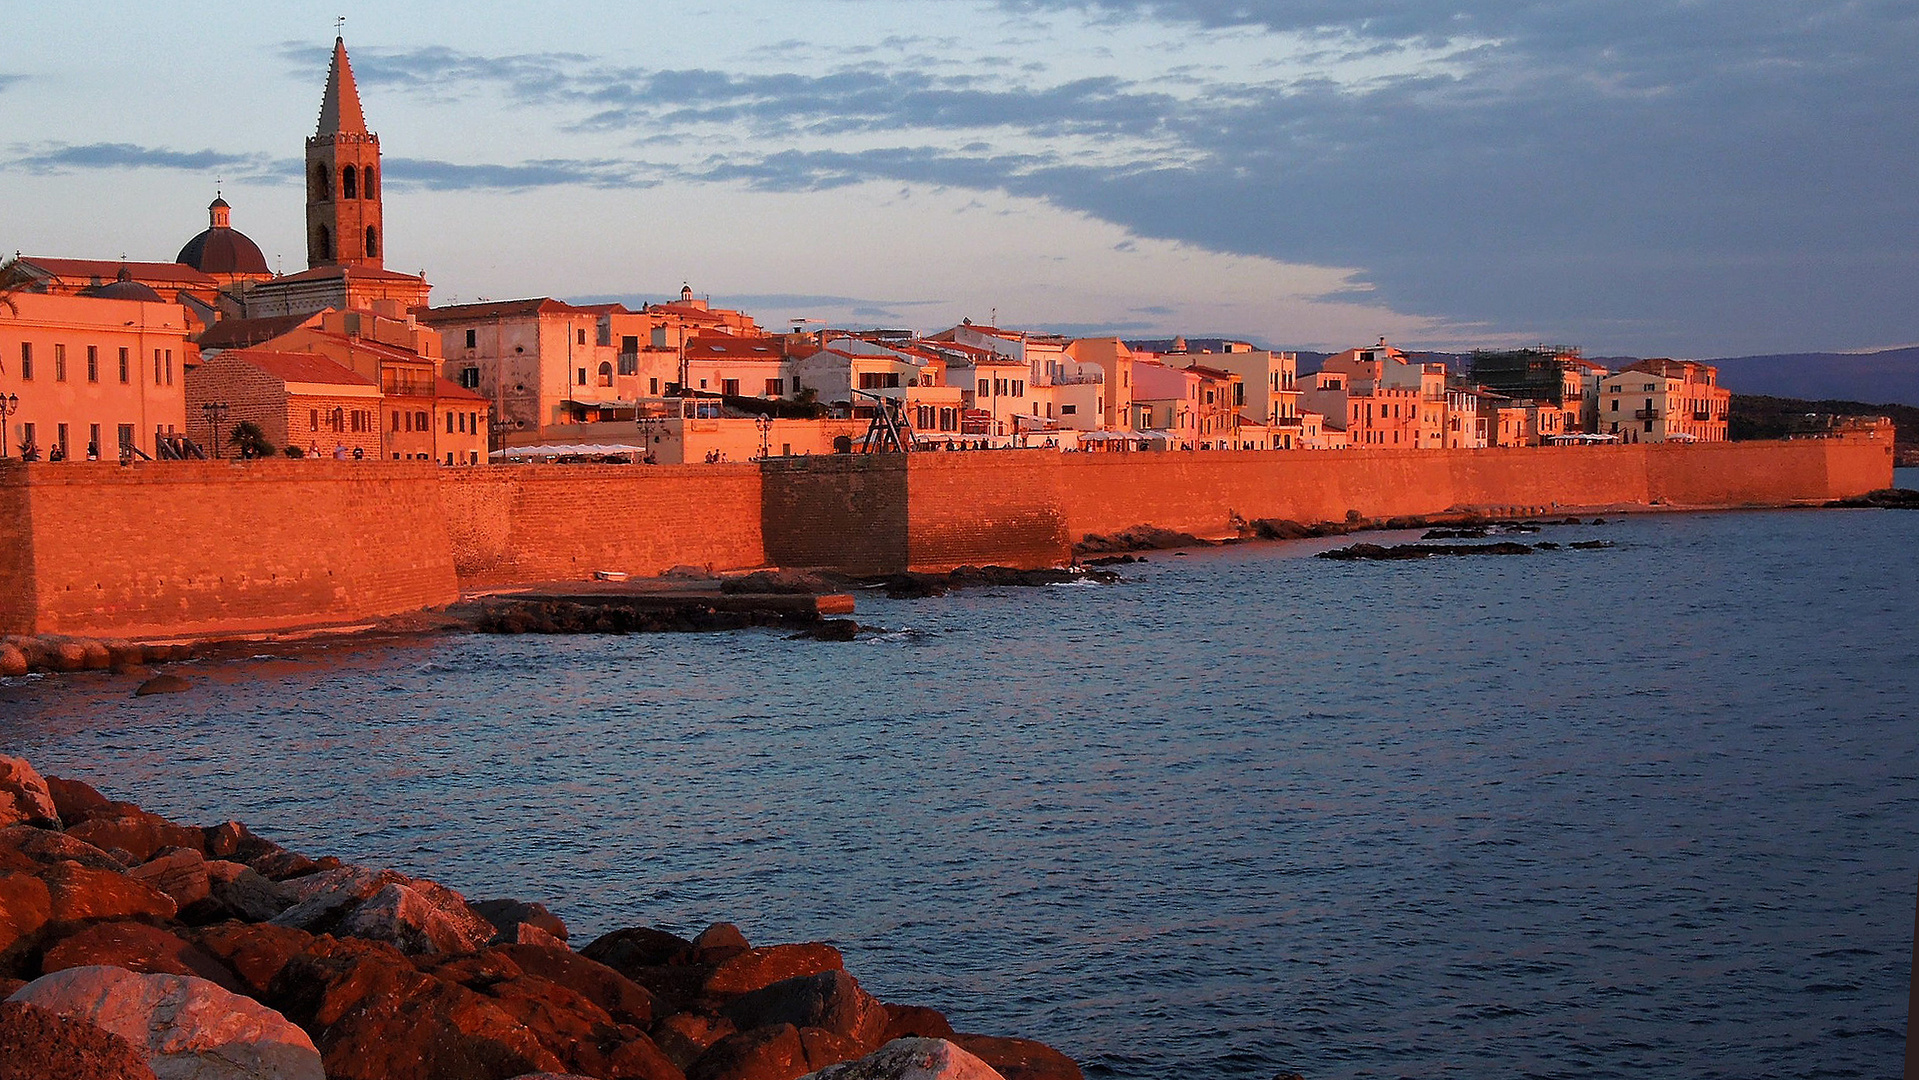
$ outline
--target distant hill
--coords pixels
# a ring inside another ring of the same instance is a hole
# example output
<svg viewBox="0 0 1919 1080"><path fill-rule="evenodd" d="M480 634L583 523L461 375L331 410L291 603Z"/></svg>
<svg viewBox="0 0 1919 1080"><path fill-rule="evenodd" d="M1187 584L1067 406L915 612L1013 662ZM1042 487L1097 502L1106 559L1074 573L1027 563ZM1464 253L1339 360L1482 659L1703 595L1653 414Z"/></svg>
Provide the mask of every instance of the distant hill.
<svg viewBox="0 0 1919 1080"><path fill-rule="evenodd" d="M1707 361L1720 369L1720 384L1740 394L1818 401L1889 402L1919 407L1919 346L1864 354L1813 353L1739 357Z"/></svg>
<svg viewBox="0 0 1919 1080"><path fill-rule="evenodd" d="M1887 416L1894 421L1896 452L1902 465L1919 461L1919 407L1891 403L1879 404L1833 399L1815 400L1734 393L1728 417L1730 438L1737 440L1781 438L1795 429L1797 420L1807 414L1851 416Z"/></svg>

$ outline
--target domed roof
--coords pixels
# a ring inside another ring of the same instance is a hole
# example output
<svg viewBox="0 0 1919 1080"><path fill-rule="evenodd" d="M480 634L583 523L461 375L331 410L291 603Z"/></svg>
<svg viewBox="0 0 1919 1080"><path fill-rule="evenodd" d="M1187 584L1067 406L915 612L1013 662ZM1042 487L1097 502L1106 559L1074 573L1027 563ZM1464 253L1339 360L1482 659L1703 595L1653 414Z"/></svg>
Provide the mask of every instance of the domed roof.
<svg viewBox="0 0 1919 1080"><path fill-rule="evenodd" d="M224 199L217 196L209 207L210 227L190 240L181 250L176 261L208 274L256 274L266 277L269 271L263 255L255 243L244 234L230 227L228 218L229 206Z"/></svg>
<svg viewBox="0 0 1919 1080"><path fill-rule="evenodd" d="M130 269L123 265L115 282L96 285L81 290L80 295L99 298L148 302L163 302L161 295L150 287L133 279Z"/></svg>

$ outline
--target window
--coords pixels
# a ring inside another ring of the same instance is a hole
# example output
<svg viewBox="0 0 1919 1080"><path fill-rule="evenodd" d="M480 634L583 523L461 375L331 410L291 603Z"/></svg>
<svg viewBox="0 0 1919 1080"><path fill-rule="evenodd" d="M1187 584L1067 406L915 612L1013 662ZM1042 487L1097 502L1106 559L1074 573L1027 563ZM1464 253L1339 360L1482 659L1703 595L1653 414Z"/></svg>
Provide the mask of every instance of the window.
<svg viewBox="0 0 1919 1080"><path fill-rule="evenodd" d="M354 199L358 197L357 173L355 167L351 165L341 167L340 173L342 197L346 199Z"/></svg>
<svg viewBox="0 0 1919 1080"><path fill-rule="evenodd" d="M391 431L395 433L399 433L401 426L401 414L396 412L390 416L391 424Z"/></svg>
<svg viewBox="0 0 1919 1080"><path fill-rule="evenodd" d="M65 423L59 423L56 427L56 434L55 445L63 458L69 457L69 425Z"/></svg>
<svg viewBox="0 0 1919 1080"><path fill-rule="evenodd" d="M90 460L97 460L101 455L101 424L92 424L89 428L89 441L87 449L87 455Z"/></svg>
<svg viewBox="0 0 1919 1080"><path fill-rule="evenodd" d="M88 382L95 383L99 382L98 361L98 347L89 345L87 349L87 374ZM97 445L97 436L95 441Z"/></svg>
<svg viewBox="0 0 1919 1080"><path fill-rule="evenodd" d="M20 425L21 431L21 447L23 452L29 448L37 448L36 425L32 423L24 423Z"/></svg>
<svg viewBox="0 0 1919 1080"><path fill-rule="evenodd" d="M119 424L118 429L118 445L122 448L131 448L134 444L134 426L130 424Z"/></svg>
<svg viewBox="0 0 1919 1080"><path fill-rule="evenodd" d="M314 170L310 194L313 201L322 202L331 201L331 179L327 165L323 163L317 163Z"/></svg>
<svg viewBox="0 0 1919 1080"><path fill-rule="evenodd" d="M1014 380L1012 384L1012 395L1016 397L1020 397L1024 395L1024 391L1025 385L1023 380Z"/></svg>
<svg viewBox="0 0 1919 1080"><path fill-rule="evenodd" d="M649 378L649 394L652 396L659 396L660 389L658 378Z"/></svg>
<svg viewBox="0 0 1919 1080"><path fill-rule="evenodd" d="M344 412L342 408L336 407L329 412L328 422L330 430L336 433L342 432L344 428Z"/></svg>
<svg viewBox="0 0 1919 1080"><path fill-rule="evenodd" d="M54 376L56 382L67 382L67 365L66 346L62 344L55 344L53 353L54 361Z"/></svg>
<svg viewBox="0 0 1919 1080"><path fill-rule="evenodd" d="M372 200L377 197L376 179L375 170L372 166L366 166L363 171L362 187L364 199Z"/></svg>
<svg viewBox="0 0 1919 1080"><path fill-rule="evenodd" d="M783 396L784 392L784 379L766 379L763 391L764 396L775 398Z"/></svg>
<svg viewBox="0 0 1919 1080"><path fill-rule="evenodd" d="M447 433L451 434L455 433L456 418L456 414L450 412L446 414L446 429Z"/></svg>
<svg viewBox="0 0 1919 1080"><path fill-rule="evenodd" d="M158 386L163 384L162 367L162 351L156 348L153 353L153 372L154 384Z"/></svg>
<svg viewBox="0 0 1919 1080"><path fill-rule="evenodd" d="M579 367L576 373L576 384L580 386L586 385L587 381L587 369L584 367Z"/></svg>
<svg viewBox="0 0 1919 1080"><path fill-rule="evenodd" d="M465 331L465 347L469 349L476 348L477 334L477 329L470 328Z"/></svg>
<svg viewBox="0 0 1919 1080"><path fill-rule="evenodd" d="M368 226L365 231L365 255L369 258L376 258L380 257L379 240L376 227Z"/></svg>
<svg viewBox="0 0 1919 1080"><path fill-rule="evenodd" d="M413 417L416 431L425 432L430 430L430 418L428 412L424 410L420 410L415 412Z"/></svg>
<svg viewBox="0 0 1919 1080"><path fill-rule="evenodd" d="M123 384L130 383L130 357L128 348L122 347L118 349L119 372L119 381Z"/></svg>
<svg viewBox="0 0 1919 1080"><path fill-rule="evenodd" d="M618 355L618 374L625 376L637 375L637 350L623 351Z"/></svg>
<svg viewBox="0 0 1919 1080"><path fill-rule="evenodd" d="M740 390L740 384L738 379L721 379L721 391L724 396L739 396Z"/></svg>
<svg viewBox="0 0 1919 1080"><path fill-rule="evenodd" d="M611 387L613 384L614 372L613 365L609 362L602 362L599 366L599 385L603 387Z"/></svg>
<svg viewBox="0 0 1919 1080"><path fill-rule="evenodd" d="M478 388L480 381L479 369L475 366L461 369L459 383L463 387L471 389Z"/></svg>
<svg viewBox="0 0 1919 1080"><path fill-rule="evenodd" d="M1075 404L1062 404L1059 409L1061 415L1076 415L1077 408Z"/></svg>
<svg viewBox="0 0 1919 1080"><path fill-rule="evenodd" d="M989 382L985 379L978 380L978 388L977 395L981 397L989 396Z"/></svg>
<svg viewBox="0 0 1919 1080"><path fill-rule="evenodd" d="M174 384L173 370L173 354L171 349L165 351L165 379L166 385L171 386Z"/></svg>
<svg viewBox="0 0 1919 1080"><path fill-rule="evenodd" d="M582 328L577 330L577 344L584 347L587 343L586 338L586 330Z"/></svg>
<svg viewBox="0 0 1919 1080"><path fill-rule="evenodd" d="M319 430L320 422L320 411L316 408L310 410L310 422L309 431L315 431Z"/></svg>
<svg viewBox="0 0 1919 1080"><path fill-rule="evenodd" d="M31 381L33 377L33 354L31 342L21 342L21 377L23 381Z"/></svg>
<svg viewBox="0 0 1919 1080"><path fill-rule="evenodd" d="M332 260L334 256L333 240L330 228L324 224L319 224L316 229L314 247L319 259L324 260Z"/></svg>

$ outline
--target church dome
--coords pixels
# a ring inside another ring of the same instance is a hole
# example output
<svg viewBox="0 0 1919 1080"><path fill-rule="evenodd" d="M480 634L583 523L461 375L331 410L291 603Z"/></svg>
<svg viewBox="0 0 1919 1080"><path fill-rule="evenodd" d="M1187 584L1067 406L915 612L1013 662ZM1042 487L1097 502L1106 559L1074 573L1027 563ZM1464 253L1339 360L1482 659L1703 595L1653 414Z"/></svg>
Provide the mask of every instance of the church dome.
<svg viewBox="0 0 1919 1080"><path fill-rule="evenodd" d="M96 285L81 290L80 295L97 298L151 302L163 302L161 295L149 286L134 280L129 268L123 265L115 282Z"/></svg>
<svg viewBox="0 0 1919 1080"><path fill-rule="evenodd" d="M208 274L268 275L269 271L263 255L257 245L244 234L230 227L229 206L223 198L217 197L209 207L210 227L192 239L181 249L176 261Z"/></svg>

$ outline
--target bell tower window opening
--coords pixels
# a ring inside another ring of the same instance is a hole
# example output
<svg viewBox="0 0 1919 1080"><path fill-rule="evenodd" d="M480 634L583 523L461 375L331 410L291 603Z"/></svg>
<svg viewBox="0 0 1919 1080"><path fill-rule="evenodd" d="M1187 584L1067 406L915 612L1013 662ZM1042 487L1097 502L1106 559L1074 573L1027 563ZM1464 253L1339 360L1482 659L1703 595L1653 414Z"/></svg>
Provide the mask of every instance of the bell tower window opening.
<svg viewBox="0 0 1919 1080"><path fill-rule="evenodd" d="M331 177L327 165L323 162L315 164L312 181L312 198L318 202L326 202L331 201Z"/></svg>
<svg viewBox="0 0 1919 1080"><path fill-rule="evenodd" d="M379 257L379 241L376 228L368 225L365 235L365 253L368 258Z"/></svg>
<svg viewBox="0 0 1919 1080"><path fill-rule="evenodd" d="M341 194L343 199L358 199L357 171L353 165L347 165L342 167L340 171L341 183Z"/></svg>
<svg viewBox="0 0 1919 1080"><path fill-rule="evenodd" d="M376 175L374 167L369 165L363 168L362 181L362 187L363 197L368 200L373 200L377 198L376 181Z"/></svg>
<svg viewBox="0 0 1919 1080"><path fill-rule="evenodd" d="M334 256L333 242L331 230L326 224L319 224L316 230L316 248L319 260L332 260Z"/></svg>

